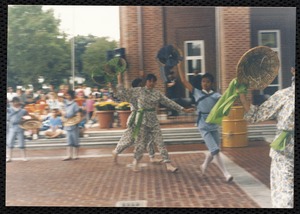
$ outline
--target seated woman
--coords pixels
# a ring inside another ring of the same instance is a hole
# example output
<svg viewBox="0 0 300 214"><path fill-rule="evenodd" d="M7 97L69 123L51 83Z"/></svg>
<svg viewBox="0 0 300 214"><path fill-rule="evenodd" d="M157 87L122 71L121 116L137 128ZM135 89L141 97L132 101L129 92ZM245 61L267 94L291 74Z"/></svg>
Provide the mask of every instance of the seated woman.
<svg viewBox="0 0 300 214"><path fill-rule="evenodd" d="M38 130L41 131L45 131L49 129L50 127L49 123L51 115L50 111L48 106L46 106L39 118L40 118L40 121L42 121L42 127Z"/></svg>
<svg viewBox="0 0 300 214"><path fill-rule="evenodd" d="M49 138L55 138L60 136L63 132L62 127L63 127L62 123L61 118L57 116L59 112L58 109L52 109L51 112L52 114L49 121L50 128L46 131L45 132L45 136Z"/></svg>

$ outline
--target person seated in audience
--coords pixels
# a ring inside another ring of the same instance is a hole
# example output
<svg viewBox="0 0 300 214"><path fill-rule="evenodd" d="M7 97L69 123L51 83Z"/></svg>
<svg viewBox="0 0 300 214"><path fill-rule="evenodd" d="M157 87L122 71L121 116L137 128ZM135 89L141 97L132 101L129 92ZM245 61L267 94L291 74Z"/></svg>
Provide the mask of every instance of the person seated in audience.
<svg viewBox="0 0 300 214"><path fill-rule="evenodd" d="M41 114L39 119L40 119L41 122L42 120L42 127L38 130L41 131L45 131L49 129L50 127L49 123L51 115L50 110L49 112L49 108L48 106L43 110L42 114Z"/></svg>
<svg viewBox="0 0 300 214"><path fill-rule="evenodd" d="M60 117L57 116L59 112L59 110L57 109L52 109L51 112L51 116L49 122L50 128L46 131L45 132L45 136L49 138L56 138L63 134L63 130L62 129L63 125Z"/></svg>
<svg viewBox="0 0 300 214"><path fill-rule="evenodd" d="M57 97L57 93L53 92L49 92L48 95L47 103L52 111L52 109L58 109L59 107L58 99Z"/></svg>

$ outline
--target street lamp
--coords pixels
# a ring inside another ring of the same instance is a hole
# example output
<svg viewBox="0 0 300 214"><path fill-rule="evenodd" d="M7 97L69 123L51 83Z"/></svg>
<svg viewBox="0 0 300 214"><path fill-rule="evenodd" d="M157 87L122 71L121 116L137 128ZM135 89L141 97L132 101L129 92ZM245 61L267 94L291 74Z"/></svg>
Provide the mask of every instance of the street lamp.
<svg viewBox="0 0 300 214"><path fill-rule="evenodd" d="M74 91L75 89L75 38L73 33L73 38L71 40L71 60L72 74L73 84L72 86Z"/></svg>
<svg viewBox="0 0 300 214"><path fill-rule="evenodd" d="M73 92L75 89L75 33L74 35L75 24L74 17L75 13L74 6L72 6L72 30L71 51L71 65L72 69L73 83Z"/></svg>

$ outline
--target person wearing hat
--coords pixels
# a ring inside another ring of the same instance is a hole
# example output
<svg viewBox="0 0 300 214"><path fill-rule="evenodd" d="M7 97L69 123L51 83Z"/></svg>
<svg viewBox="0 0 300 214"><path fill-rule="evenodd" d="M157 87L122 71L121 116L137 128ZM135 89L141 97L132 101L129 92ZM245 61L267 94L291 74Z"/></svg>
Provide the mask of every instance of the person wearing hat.
<svg viewBox="0 0 300 214"><path fill-rule="evenodd" d="M255 123L272 119L276 119L277 123L277 132L273 142L270 145L271 168L270 172L271 199L273 208L293 208L294 204L294 142L295 104L295 84L294 80L295 72L295 68L291 67L291 72L293 76L291 87L279 90L259 106L251 105L243 93L239 94L240 99L245 111L244 119L252 123Z"/></svg>
<svg viewBox="0 0 300 214"><path fill-rule="evenodd" d="M19 145L19 149L20 148L22 153L23 159L25 162L27 160L26 156L25 147L24 134L24 130L19 126L24 116L28 114L26 110L22 108L22 105L20 99L21 98L15 97L12 100L12 105L7 111L8 132L7 141L6 139L7 147L7 157L6 162L10 162L12 158L12 150L13 150L16 138L17 137Z"/></svg>
<svg viewBox="0 0 300 214"><path fill-rule="evenodd" d="M79 141L79 132L78 123L74 125L68 126L64 126L64 130L66 131L67 143L68 147L67 148L67 154L66 158L62 159L65 161L73 159L78 159ZM68 90L65 95L66 100L65 105L65 109L61 111L62 116L66 118L70 118L76 116L77 112L79 112L79 108L77 104L74 99L75 99L75 92L72 90Z"/></svg>

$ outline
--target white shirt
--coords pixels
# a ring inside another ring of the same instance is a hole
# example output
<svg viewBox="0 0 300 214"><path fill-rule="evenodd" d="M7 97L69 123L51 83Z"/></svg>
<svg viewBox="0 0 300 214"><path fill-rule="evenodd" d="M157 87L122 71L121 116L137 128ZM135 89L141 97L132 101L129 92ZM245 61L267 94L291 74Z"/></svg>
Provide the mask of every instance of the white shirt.
<svg viewBox="0 0 300 214"><path fill-rule="evenodd" d="M13 97L16 97L18 95L14 92L10 93L7 93L7 99L10 103L12 101Z"/></svg>

